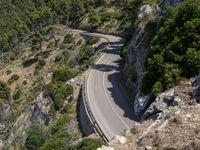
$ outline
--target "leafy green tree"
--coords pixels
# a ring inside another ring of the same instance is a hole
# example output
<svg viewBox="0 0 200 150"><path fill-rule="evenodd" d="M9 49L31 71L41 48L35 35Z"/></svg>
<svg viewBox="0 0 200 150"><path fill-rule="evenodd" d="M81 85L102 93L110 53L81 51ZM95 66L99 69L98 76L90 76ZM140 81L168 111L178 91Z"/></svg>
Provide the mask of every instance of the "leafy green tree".
<svg viewBox="0 0 200 150"><path fill-rule="evenodd" d="M54 16L53 17L55 21L56 19L56 22L67 23L69 22L70 11L71 5L71 0L49 0L48 2L48 6L50 7L53 12Z"/></svg>
<svg viewBox="0 0 200 150"><path fill-rule="evenodd" d="M42 50L42 45L44 38L42 34L38 32L33 35L32 43L35 48L38 49Z"/></svg>
<svg viewBox="0 0 200 150"><path fill-rule="evenodd" d="M166 17L161 19L160 27L154 38L150 47L149 48L145 66L145 73L144 73L142 90L144 94L151 93L155 95L179 83L182 78L190 77L199 73L200 69L200 46L199 42L200 38L200 5L200 0L186 0L178 6L173 8L169 8L167 11Z"/></svg>
<svg viewBox="0 0 200 150"><path fill-rule="evenodd" d="M74 21L73 22L73 24L79 23L82 17L86 11L86 9L84 7L84 2L83 4L82 0L72 0L70 12L71 12L70 15L69 21L70 20Z"/></svg>
<svg viewBox="0 0 200 150"><path fill-rule="evenodd" d="M45 130L40 127L37 125L33 125L28 131L28 136L25 143L25 147L30 150L38 150L44 143L46 139L46 134Z"/></svg>
<svg viewBox="0 0 200 150"><path fill-rule="evenodd" d="M58 68L60 69L56 69L53 73L53 80L60 81L66 81L76 76L77 75L77 71L73 69L67 68Z"/></svg>
<svg viewBox="0 0 200 150"><path fill-rule="evenodd" d="M198 74L200 69L200 51L193 48L188 48L188 49L185 56L185 60L186 66L185 64L186 69L184 69L189 71L185 74L193 75Z"/></svg>
<svg viewBox="0 0 200 150"><path fill-rule="evenodd" d="M98 13L99 12L97 12L93 10L94 11L90 11L90 15L89 20L90 23L92 28L95 29L101 24L101 18Z"/></svg>
<svg viewBox="0 0 200 150"><path fill-rule="evenodd" d="M53 101L53 105L55 110L60 110L64 104L65 99L72 94L73 90L73 88L72 87L61 82L53 82L49 84L46 87L46 91L47 95L51 97Z"/></svg>
<svg viewBox="0 0 200 150"><path fill-rule="evenodd" d="M103 141L94 139L85 139L78 144L69 148L69 150L92 150L97 149L97 148L102 146L103 145Z"/></svg>
<svg viewBox="0 0 200 150"><path fill-rule="evenodd" d="M11 89L10 88L8 84L0 80L0 98L5 100L9 100L10 96Z"/></svg>
<svg viewBox="0 0 200 150"><path fill-rule="evenodd" d="M153 85L152 92L155 96L156 96L162 92L163 90L163 86L161 82L159 81L158 81Z"/></svg>

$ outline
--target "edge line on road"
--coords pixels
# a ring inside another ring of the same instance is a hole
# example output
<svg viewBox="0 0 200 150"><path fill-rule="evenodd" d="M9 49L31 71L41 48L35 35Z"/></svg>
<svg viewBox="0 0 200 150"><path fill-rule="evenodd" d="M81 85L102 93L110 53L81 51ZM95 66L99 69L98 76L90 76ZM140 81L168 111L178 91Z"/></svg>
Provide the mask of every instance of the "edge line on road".
<svg viewBox="0 0 200 150"><path fill-rule="evenodd" d="M92 111L94 116L96 117L94 118L97 118L95 114L94 111L93 107L91 107L91 103L89 94L86 96L88 96L88 100L91 110ZM90 69L88 73L87 84L86 82L87 86L86 85L87 89L86 87L87 93L89 93L88 90L89 85L88 87L88 81L90 77L91 69ZM103 60L104 54L104 52L103 54L98 60L96 63L98 63L102 58ZM102 130L102 126L101 123L97 120L99 119L96 119L97 122L101 128ZM108 135L105 135L110 138L108 139L113 139Z"/></svg>
<svg viewBox="0 0 200 150"><path fill-rule="evenodd" d="M105 85L105 78L106 72L103 72L103 88L108 101L110 102L108 103L112 106L111 107L116 115L126 127L130 130L130 128L122 119L113 107L112 104L109 99L108 93L106 92ZM106 63L106 65L112 64L111 63L112 61L110 63ZM112 56L111 55L111 60L112 60Z"/></svg>

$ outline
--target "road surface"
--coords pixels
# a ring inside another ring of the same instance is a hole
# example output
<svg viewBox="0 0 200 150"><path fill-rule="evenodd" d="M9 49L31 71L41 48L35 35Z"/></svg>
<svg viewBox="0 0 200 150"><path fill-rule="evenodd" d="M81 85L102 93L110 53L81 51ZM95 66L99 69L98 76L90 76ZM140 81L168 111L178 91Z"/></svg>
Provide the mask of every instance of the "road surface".
<svg viewBox="0 0 200 150"><path fill-rule="evenodd" d="M89 71L88 76L86 83L86 87L87 97L86 99L91 111L102 131L109 141L117 135L119 135L123 133L125 129L131 129L135 123L134 119L135 119L133 111L133 107L130 103L125 94L120 83L120 63L121 59L119 55L119 50L123 45L123 40L119 37L107 35L93 33L89 33L84 31L78 30L72 30L73 32L77 32L81 34L85 34L93 36L100 36L105 38L109 40L109 45L106 50L100 58Z"/></svg>

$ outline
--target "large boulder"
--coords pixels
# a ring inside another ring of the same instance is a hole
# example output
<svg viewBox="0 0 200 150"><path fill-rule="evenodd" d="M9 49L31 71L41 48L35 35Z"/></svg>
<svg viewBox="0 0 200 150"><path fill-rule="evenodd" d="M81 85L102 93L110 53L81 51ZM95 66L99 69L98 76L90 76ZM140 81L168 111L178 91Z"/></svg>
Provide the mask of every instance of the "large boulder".
<svg viewBox="0 0 200 150"><path fill-rule="evenodd" d="M182 101L181 100L178 96L175 96L175 91L174 89L170 89L165 92L157 96L154 102L148 107L143 116L145 118L151 117L154 116L154 119L158 119L157 118L162 116L159 115L163 114L163 113L167 108L171 106L175 106L180 105L178 104Z"/></svg>
<svg viewBox="0 0 200 150"><path fill-rule="evenodd" d="M150 102L150 96L142 96L140 97L134 101L134 112L136 116L137 114L137 116L142 114L142 112L143 114L146 108Z"/></svg>

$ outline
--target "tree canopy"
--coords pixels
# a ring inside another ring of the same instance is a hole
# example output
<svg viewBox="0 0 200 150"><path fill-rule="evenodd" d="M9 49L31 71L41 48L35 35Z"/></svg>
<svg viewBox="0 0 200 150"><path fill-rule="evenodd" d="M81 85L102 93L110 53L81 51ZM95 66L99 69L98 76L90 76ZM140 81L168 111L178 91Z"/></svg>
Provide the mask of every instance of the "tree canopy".
<svg viewBox="0 0 200 150"><path fill-rule="evenodd" d="M151 45L149 48L146 63L142 89L144 93L152 93L156 95L165 90L179 83L182 78L187 78L195 75L200 72L200 0L186 0L181 4L174 8L169 8L165 18L161 19L161 23L160 28L157 33L153 40Z"/></svg>

